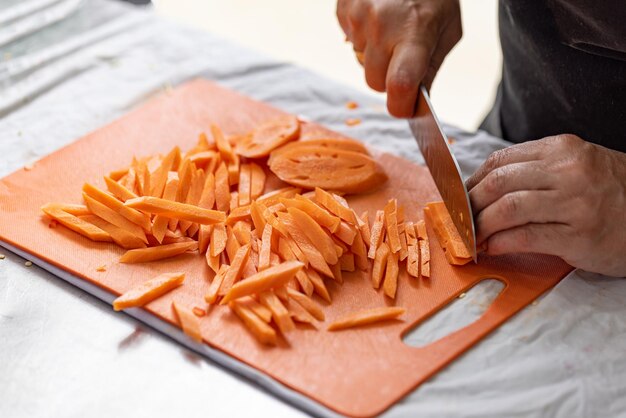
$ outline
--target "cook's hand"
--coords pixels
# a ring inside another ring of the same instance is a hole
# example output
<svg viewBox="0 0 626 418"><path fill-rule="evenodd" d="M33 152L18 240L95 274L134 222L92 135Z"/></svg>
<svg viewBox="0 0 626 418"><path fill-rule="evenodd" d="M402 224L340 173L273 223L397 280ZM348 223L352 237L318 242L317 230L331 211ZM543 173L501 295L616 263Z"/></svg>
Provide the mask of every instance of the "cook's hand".
<svg viewBox="0 0 626 418"><path fill-rule="evenodd" d="M516 145L493 153L484 164L467 182L477 227L477 243L487 242L487 254L526 252L557 255L574 267L613 276L626 277L626 154L586 142L573 135L559 135Z"/></svg>
<svg viewBox="0 0 626 418"><path fill-rule="evenodd" d="M367 84L375 90L382 92L387 91L387 104L389 112L396 117L412 117L420 82L422 82L429 88L445 57L462 36L461 18L458 0L337 0L337 14L340 25L357 53L363 53L363 63Z"/></svg>

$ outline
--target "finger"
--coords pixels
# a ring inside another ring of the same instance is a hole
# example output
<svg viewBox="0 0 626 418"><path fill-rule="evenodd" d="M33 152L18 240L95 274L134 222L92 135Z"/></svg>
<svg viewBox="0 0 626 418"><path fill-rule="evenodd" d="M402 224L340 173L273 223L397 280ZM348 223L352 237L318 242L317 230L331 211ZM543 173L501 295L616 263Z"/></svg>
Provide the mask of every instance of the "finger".
<svg viewBox="0 0 626 418"><path fill-rule="evenodd" d="M545 150L545 143L541 141L529 141L524 143L518 144L496 151L490 155L483 165L466 181L466 185L469 191L474 187L488 174L495 169L510 164L531 161L541 159Z"/></svg>
<svg viewBox="0 0 626 418"><path fill-rule="evenodd" d="M451 21L443 31L441 36L438 41L430 60L429 66L422 82L426 87L429 92L435 77L445 58L455 45L458 43L462 36L462 25L459 13L458 17Z"/></svg>
<svg viewBox="0 0 626 418"><path fill-rule="evenodd" d="M351 4L351 0L337 0L336 14L339 24L343 31L346 36L346 40L350 40L350 34L349 30L350 28L348 22L348 11Z"/></svg>
<svg viewBox="0 0 626 418"><path fill-rule="evenodd" d="M490 237L487 246L487 254L492 255L498 255L516 253L535 253L552 255L563 257L563 250L571 240L570 235L570 226L557 223L547 223L545 224L529 224L500 232Z"/></svg>
<svg viewBox="0 0 626 418"><path fill-rule="evenodd" d="M365 76L367 84L373 89L380 92L384 92L386 87L386 80L388 65L389 67L390 55L382 48L368 43L364 55L364 62Z"/></svg>
<svg viewBox="0 0 626 418"><path fill-rule="evenodd" d="M394 47L387 72L386 80L387 100L387 106L391 115L398 117L412 117L414 113L418 90L420 83L428 68L430 57L430 52L428 48L423 45L417 45L406 42L398 44Z"/></svg>
<svg viewBox="0 0 626 418"><path fill-rule="evenodd" d="M366 28L367 20L367 15L368 9L358 2L352 2L347 12L348 38L353 45L354 50L358 52L362 52L365 50L367 42L367 32Z"/></svg>
<svg viewBox="0 0 626 418"><path fill-rule="evenodd" d="M470 200L473 212L477 214L506 194L517 191L526 190L549 190L554 188L553 179L555 177L546 175L543 163L536 161L516 163L497 168L490 172L476 185L469 192Z"/></svg>
<svg viewBox="0 0 626 418"><path fill-rule="evenodd" d="M476 218L477 242L482 243L496 233L516 227L532 223L563 223L561 215L567 212L563 202L556 191L536 191L518 191L506 194L480 212Z"/></svg>

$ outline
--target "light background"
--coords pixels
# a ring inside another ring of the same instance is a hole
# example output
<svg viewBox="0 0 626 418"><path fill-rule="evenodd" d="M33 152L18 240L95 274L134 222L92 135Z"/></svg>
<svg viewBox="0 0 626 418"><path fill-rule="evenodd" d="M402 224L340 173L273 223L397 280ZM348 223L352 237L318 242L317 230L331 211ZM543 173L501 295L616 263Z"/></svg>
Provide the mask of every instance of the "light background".
<svg viewBox="0 0 626 418"><path fill-rule="evenodd" d="M335 0L153 0L157 12L176 21L206 30L262 52L279 60L291 62L363 91L378 95L366 85L362 69L355 60L350 44L344 43L344 36L335 18ZM463 38L446 59L432 88L432 97L436 111L442 120L468 130L474 130L488 111L495 96L495 89L500 76L501 56L497 34L497 0L461 0L464 30Z"/></svg>

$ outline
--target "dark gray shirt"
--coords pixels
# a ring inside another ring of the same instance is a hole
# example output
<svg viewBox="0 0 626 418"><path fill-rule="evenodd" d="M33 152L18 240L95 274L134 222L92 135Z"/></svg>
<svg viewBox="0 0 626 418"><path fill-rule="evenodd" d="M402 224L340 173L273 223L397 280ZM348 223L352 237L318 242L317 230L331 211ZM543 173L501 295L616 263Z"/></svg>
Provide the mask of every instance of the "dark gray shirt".
<svg viewBox="0 0 626 418"><path fill-rule="evenodd" d="M576 134L586 140L626 153L626 2L622 0L540 0L528 1L500 0L499 7L500 40L503 53L503 70L496 103L481 127L495 135L514 142L521 142L564 133Z"/></svg>

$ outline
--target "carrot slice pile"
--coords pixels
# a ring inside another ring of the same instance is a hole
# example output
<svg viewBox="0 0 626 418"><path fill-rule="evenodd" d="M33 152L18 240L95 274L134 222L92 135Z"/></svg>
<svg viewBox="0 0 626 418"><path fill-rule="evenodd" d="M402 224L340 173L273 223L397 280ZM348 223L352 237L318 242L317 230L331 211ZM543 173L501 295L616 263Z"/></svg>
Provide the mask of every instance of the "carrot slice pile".
<svg viewBox="0 0 626 418"><path fill-rule="evenodd" d="M341 194L368 191L384 183L386 176L361 143L325 131L311 132L300 138L301 123L292 115L263 122L249 133L225 134L217 125L210 126L210 134L199 134L196 145L184 153L177 146L163 154L132 159L129 165L105 175L103 184L85 183L82 189L84 204L49 203L41 208L46 215L65 227L94 241L112 243L126 250L119 259L118 263L143 263L181 256L203 256L206 263L209 281L201 297L216 309L230 309L260 343L274 345L296 329L296 322L318 327L318 323L325 320L324 306L318 302L333 303L327 280L340 284L353 278L346 273L363 272L383 296L394 299L402 286L403 270L417 279L430 277L430 247L424 220L405 220L404 208L393 198L382 208L372 208L373 219L365 212L359 216ZM470 260L443 204L434 203L427 206L425 213L451 263L461 264ZM183 273L167 273L146 282L115 300L115 310L144 305L183 283ZM197 341L201 341L200 324L211 310L174 302L172 307L184 332ZM402 308L383 308L376 310L358 312L330 325L329 331L397 317L403 312ZM277 184L268 169L291 186L267 190L268 184Z"/></svg>
<svg viewBox="0 0 626 418"><path fill-rule="evenodd" d="M113 301L113 306L116 311L136 307L140 307L172 290L182 284L185 277L185 273L165 273L147 281L136 287L129 290Z"/></svg>
<svg viewBox="0 0 626 418"><path fill-rule="evenodd" d="M327 329L330 331L335 331L360 326L366 325L386 320L395 319L405 313L405 309L401 307L381 307L352 313L331 323Z"/></svg>

